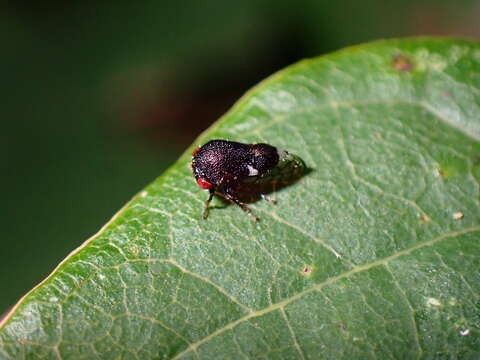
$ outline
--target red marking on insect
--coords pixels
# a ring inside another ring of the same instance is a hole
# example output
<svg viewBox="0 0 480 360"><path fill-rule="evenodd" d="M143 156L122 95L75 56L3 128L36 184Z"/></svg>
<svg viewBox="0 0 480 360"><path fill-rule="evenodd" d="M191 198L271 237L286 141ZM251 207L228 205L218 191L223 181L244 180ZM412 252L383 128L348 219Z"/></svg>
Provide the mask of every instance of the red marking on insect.
<svg viewBox="0 0 480 360"><path fill-rule="evenodd" d="M205 180L200 177L199 176L196 180L197 184L203 189L210 189L213 185L209 182Z"/></svg>
<svg viewBox="0 0 480 360"><path fill-rule="evenodd" d="M192 156L194 156L200 151L201 147L197 147L194 151L193 149Z"/></svg>
<svg viewBox="0 0 480 360"><path fill-rule="evenodd" d="M200 188L209 190L209 195L204 207L203 219L208 217L209 205L214 195L219 196L237 205L255 220L259 220L241 200L254 199L264 191L273 188L277 184L293 177L299 177L306 166L301 159L291 155L286 151L280 150L273 146L264 143L252 144L246 144L225 140L217 139L212 140L193 151L191 167L197 183Z"/></svg>

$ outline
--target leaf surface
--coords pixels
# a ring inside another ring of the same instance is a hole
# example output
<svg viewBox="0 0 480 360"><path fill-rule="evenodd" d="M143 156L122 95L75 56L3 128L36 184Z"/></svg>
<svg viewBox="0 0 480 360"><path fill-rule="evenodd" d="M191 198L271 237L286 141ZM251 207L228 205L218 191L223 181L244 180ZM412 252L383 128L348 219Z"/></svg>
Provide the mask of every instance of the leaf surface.
<svg viewBox="0 0 480 360"><path fill-rule="evenodd" d="M222 119L200 137L169 170L136 196L98 233L65 259L48 279L22 299L0 326L0 359L154 359L161 358L194 359L234 358L303 359L336 359L475 358L480 356L480 215L479 200L480 158L480 43L453 39L405 39L371 43L299 63L272 76L247 93ZM294 184L276 192L277 205L259 201L250 206L262 221L255 223L237 207L215 201L207 222L200 219L207 194L196 186L189 167L191 150L213 137L246 142L266 142L300 156L312 171Z"/></svg>

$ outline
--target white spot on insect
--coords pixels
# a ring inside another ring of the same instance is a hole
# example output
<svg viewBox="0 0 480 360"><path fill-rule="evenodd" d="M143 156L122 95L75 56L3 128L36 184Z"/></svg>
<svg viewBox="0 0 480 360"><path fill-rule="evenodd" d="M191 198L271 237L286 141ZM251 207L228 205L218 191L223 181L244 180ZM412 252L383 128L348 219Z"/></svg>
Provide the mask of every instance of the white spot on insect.
<svg viewBox="0 0 480 360"><path fill-rule="evenodd" d="M470 329L466 329L461 331L460 330L460 335L462 336L466 336L470 333Z"/></svg>
<svg viewBox="0 0 480 360"><path fill-rule="evenodd" d="M427 298L427 305L430 306L440 306L442 305L440 301L438 299L430 297L431 298Z"/></svg>
<svg viewBox="0 0 480 360"><path fill-rule="evenodd" d="M257 173L259 173L257 169L253 168L251 165L247 165L247 167L249 171L249 176L255 176L259 174Z"/></svg>

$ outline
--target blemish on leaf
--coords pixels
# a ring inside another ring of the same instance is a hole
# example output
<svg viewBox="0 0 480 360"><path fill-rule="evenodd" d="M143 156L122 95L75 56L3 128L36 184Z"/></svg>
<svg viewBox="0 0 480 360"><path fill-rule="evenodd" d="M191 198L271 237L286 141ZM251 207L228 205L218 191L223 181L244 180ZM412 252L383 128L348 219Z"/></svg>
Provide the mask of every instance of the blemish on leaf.
<svg viewBox="0 0 480 360"><path fill-rule="evenodd" d="M145 197L149 194L148 193L147 191L143 191L140 193L140 197L144 198Z"/></svg>
<svg viewBox="0 0 480 360"><path fill-rule="evenodd" d="M455 212L452 216L454 220L459 220L463 218L464 216L465 215L461 212Z"/></svg>
<svg viewBox="0 0 480 360"><path fill-rule="evenodd" d="M445 179L447 179L458 173L458 169L454 167L451 167L445 166L440 168L439 167L436 171L438 177L439 176Z"/></svg>
<svg viewBox="0 0 480 360"><path fill-rule="evenodd" d="M309 265L305 266L302 270L302 273L303 275L309 277L307 276L311 276L313 270L313 266Z"/></svg>
<svg viewBox="0 0 480 360"><path fill-rule="evenodd" d="M405 56L400 54L398 54L394 56L392 61L392 65L394 69L402 72L408 72L412 70L413 68L413 64L411 60Z"/></svg>
<svg viewBox="0 0 480 360"><path fill-rule="evenodd" d="M460 331L460 335L462 336L466 336L469 335L470 331L470 329L467 329Z"/></svg>
<svg viewBox="0 0 480 360"><path fill-rule="evenodd" d="M421 215L420 216L420 221L423 223L427 223L431 221L431 220L427 215L423 214Z"/></svg>
<svg viewBox="0 0 480 360"><path fill-rule="evenodd" d="M138 246L134 245L130 246L129 249L130 253L131 253L135 256L139 255L140 249Z"/></svg>
<svg viewBox="0 0 480 360"><path fill-rule="evenodd" d="M448 61L444 57L439 54L434 52L430 52L427 48L421 48L415 52L414 58L415 58L416 69L420 71L425 71L429 69L437 71L443 71L448 65Z"/></svg>
<svg viewBox="0 0 480 360"><path fill-rule="evenodd" d="M430 297L428 298L427 299L427 305L430 306L440 306L442 305L440 301L439 300L435 298Z"/></svg>

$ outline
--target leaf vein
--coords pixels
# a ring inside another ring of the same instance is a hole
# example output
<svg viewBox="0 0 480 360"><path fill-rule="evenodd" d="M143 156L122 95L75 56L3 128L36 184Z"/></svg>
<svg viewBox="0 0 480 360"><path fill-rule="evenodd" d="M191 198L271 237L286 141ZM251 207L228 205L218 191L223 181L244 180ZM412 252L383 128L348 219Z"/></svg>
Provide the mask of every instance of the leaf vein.
<svg viewBox="0 0 480 360"><path fill-rule="evenodd" d="M383 265L392 278L393 282L398 290L405 300L406 304L410 311L410 317L413 329L414 334L415 344L417 348L417 355L416 359L420 359L423 354L423 350L420 343L419 334L419 328L415 318L415 314L416 312L410 301L407 296L404 290L400 285L395 275L391 269L388 263Z"/></svg>
<svg viewBox="0 0 480 360"><path fill-rule="evenodd" d="M304 354L297 340L297 338L293 329L291 325L287 315L284 309L285 308L280 308L280 311L286 323L292 338L295 347L299 354L301 359L304 360L305 358Z"/></svg>
<svg viewBox="0 0 480 360"><path fill-rule="evenodd" d="M352 267L356 266L350 260L346 259L340 254L331 246L323 240L316 237L307 232L298 226L287 221L279 216L275 213L259 209L259 208L255 207L255 210L259 211L272 217L276 221L285 225L299 232L315 242L322 245L326 249L330 252L334 254L336 258L348 263Z"/></svg>
<svg viewBox="0 0 480 360"><path fill-rule="evenodd" d="M244 304L240 302L237 298L230 294L222 287L215 283L209 279L186 268L181 265L174 259L169 258L167 259L135 259L130 261L139 262L160 262L169 263L177 268L185 274L191 276L200 280L204 282L213 287L225 296L231 301L248 313L252 313L254 311Z"/></svg>
<svg viewBox="0 0 480 360"><path fill-rule="evenodd" d="M260 310L248 314L226 325L194 343L193 343L184 350L177 354L173 359L179 359L185 355L192 351L196 351L198 347L226 331L234 328L238 325L252 318L258 317L282 308L310 293L317 291L328 285L333 284L339 281L378 266L384 265L398 258L409 254L416 250L429 246L431 246L440 241L476 231L480 231L480 225L477 225L457 231L444 234L430 240L422 242L389 256L364 265L358 266L352 269L315 285L277 303Z"/></svg>
<svg viewBox="0 0 480 360"><path fill-rule="evenodd" d="M380 194L405 203L415 209L419 215L427 216L427 218L432 219L415 201L392 193L387 192L380 187L364 179L357 173L356 168L354 164L351 159L346 147L344 137L343 131L339 128L340 135L337 140L341 151L343 154L347 167L350 171L352 176L353 177L362 184L366 186L376 192Z"/></svg>

